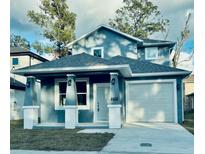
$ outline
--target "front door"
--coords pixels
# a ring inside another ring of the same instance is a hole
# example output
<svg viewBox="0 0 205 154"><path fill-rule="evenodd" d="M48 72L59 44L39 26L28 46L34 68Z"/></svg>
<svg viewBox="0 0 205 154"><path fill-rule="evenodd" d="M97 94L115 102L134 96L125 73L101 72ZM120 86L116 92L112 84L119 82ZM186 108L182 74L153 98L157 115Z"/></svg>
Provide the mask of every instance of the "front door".
<svg viewBox="0 0 205 154"><path fill-rule="evenodd" d="M99 84L95 84L95 100L94 98L95 102L95 121L98 122L108 121L108 107L107 107L109 96L109 89L110 91L109 84L107 83L101 83Z"/></svg>

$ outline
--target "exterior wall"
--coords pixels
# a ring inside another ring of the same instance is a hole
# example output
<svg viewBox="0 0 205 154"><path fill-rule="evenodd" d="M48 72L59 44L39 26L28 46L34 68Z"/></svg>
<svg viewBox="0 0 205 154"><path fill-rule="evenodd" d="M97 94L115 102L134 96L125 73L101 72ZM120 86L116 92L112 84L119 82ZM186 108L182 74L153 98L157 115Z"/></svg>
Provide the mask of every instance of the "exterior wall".
<svg viewBox="0 0 205 154"><path fill-rule="evenodd" d="M194 83L192 82L186 82L184 83L185 89L185 95L188 95L194 92Z"/></svg>
<svg viewBox="0 0 205 154"><path fill-rule="evenodd" d="M183 83L184 85L184 111L189 111L193 109L194 109L194 104L193 106L194 98L193 100L194 96L187 96L194 93L194 82L185 82Z"/></svg>
<svg viewBox="0 0 205 154"><path fill-rule="evenodd" d="M91 48L96 47L104 47L104 58L108 59L114 56L119 55L135 59L140 59L145 60L145 53L144 48L138 48L138 42L134 41L114 32L111 31L104 28L99 29L88 36L84 38L83 38L72 45L72 53L74 54L78 54L84 52L91 54ZM159 47L159 59L150 62L153 62L168 65L170 64L169 57L169 48L167 47Z"/></svg>
<svg viewBox="0 0 205 154"><path fill-rule="evenodd" d="M10 120L16 120L23 119L23 113L22 108L24 101L25 91L23 90L10 89Z"/></svg>
<svg viewBox="0 0 205 154"><path fill-rule="evenodd" d="M54 90L54 78L52 79L45 78L44 80L41 80L41 122L64 122L65 120L65 114L64 110L55 110L54 101L54 95L55 97ZM176 79L177 83L177 105L178 111L177 109L178 119L178 123L182 123L182 117L183 119L182 112L182 99L181 78L176 76L172 76L170 77L142 77L125 79L120 77L119 79L120 97L120 102L122 105L122 119L125 123L126 110L125 93L125 80L145 80L164 79ZM93 95L93 84L98 83L109 83L110 81L110 75L108 74L106 75L96 75L86 76L87 77L89 77L90 87L90 97L89 95L90 103L90 108L88 109L83 110L79 110L79 121L80 123L87 122L93 122L93 102L94 104ZM76 76L80 78L81 78L85 77L85 76Z"/></svg>
<svg viewBox="0 0 205 154"><path fill-rule="evenodd" d="M157 64L161 64L169 66L171 65L170 56L169 47L158 47L159 52L158 59L154 60L148 60L146 61L149 61ZM140 52L139 57L139 59L142 60L146 60L146 59L145 58L145 48L140 48L142 49L138 49L139 54Z"/></svg>
<svg viewBox="0 0 205 154"><path fill-rule="evenodd" d="M41 102L40 100L41 106L40 104L41 111L40 115L41 119L41 122L65 122L65 111L63 110L55 110L55 98L54 83L54 79L55 78L47 80L46 78L41 80ZM94 103L93 105L94 102L93 97L94 99L93 89L93 85L96 83L109 83L110 81L110 75L108 74L106 75L101 75L81 76L77 76L77 78L89 78L90 90L89 95L90 93L89 100L90 101L89 104L90 104L89 109L79 109L78 115L79 119L78 118L79 123L83 123L84 122L88 123L89 122L93 122L94 118L94 107L93 109ZM123 82L120 82L119 87L120 85L120 101L123 105L124 96L123 87ZM120 79L121 81L122 81L122 79Z"/></svg>
<svg viewBox="0 0 205 154"><path fill-rule="evenodd" d="M176 79L177 87L176 86L177 90L177 107L178 123L180 123L181 124L183 120L182 111L183 111L182 109L182 105L183 101L182 98L182 91L181 87L182 87L181 85L182 81L181 83L182 78L175 76L172 76L168 77L143 77L135 78L125 79L128 80L149 80L164 79ZM125 107L126 109L126 106Z"/></svg>

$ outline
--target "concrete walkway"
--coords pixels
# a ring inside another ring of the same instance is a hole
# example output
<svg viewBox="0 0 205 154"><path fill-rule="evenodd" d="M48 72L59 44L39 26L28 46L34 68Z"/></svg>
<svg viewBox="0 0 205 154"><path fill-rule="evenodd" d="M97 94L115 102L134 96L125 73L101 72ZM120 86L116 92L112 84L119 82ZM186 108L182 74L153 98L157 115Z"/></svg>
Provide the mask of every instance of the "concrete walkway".
<svg viewBox="0 0 205 154"><path fill-rule="evenodd" d="M114 138L110 140L106 146L99 152L90 152L80 151L82 152L74 151L63 151L59 152L53 151L40 151L12 150L10 154L85 154L125 154L194 154L194 136L181 126L176 124L166 124L162 123L158 124L154 123L136 123L138 124L127 125L120 129L85 129L80 131L79 133L98 133L111 132L115 133Z"/></svg>

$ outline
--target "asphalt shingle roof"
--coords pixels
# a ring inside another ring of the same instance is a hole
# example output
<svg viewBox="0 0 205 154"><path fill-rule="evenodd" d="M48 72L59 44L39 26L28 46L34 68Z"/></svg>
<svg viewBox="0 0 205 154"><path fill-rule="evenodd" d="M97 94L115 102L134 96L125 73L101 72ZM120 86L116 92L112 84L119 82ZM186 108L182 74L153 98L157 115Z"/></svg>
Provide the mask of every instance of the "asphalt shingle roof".
<svg viewBox="0 0 205 154"><path fill-rule="evenodd" d="M153 44L158 43L174 43L174 42L162 40L148 39L142 39L144 43L155 43Z"/></svg>
<svg viewBox="0 0 205 154"><path fill-rule="evenodd" d="M85 53L81 53L76 55L70 56L69 55L52 61L49 61L35 65L33 65L29 67L21 68L25 70L28 69L33 69L50 68L56 68L73 67L77 67L94 66L100 66L113 65L117 65L108 60L98 57L90 55Z"/></svg>
<svg viewBox="0 0 205 154"><path fill-rule="evenodd" d="M18 81L15 79L11 77L10 78L10 87L13 87L14 89L16 88L19 89L17 88L25 89L25 84L19 81Z"/></svg>
<svg viewBox="0 0 205 154"><path fill-rule="evenodd" d="M120 56L116 56L111 58L111 61L117 64L129 64L132 71L132 73L144 73L161 72L171 72L186 71L184 70L175 68L163 65L153 63L143 60L138 60L125 57Z"/></svg>
<svg viewBox="0 0 205 154"><path fill-rule="evenodd" d="M187 71L183 70L167 66L156 64L143 60L138 60L120 56L113 57L110 59L109 60L97 57L84 53L80 54L79 54L71 56L66 56L59 59L42 63L19 69L20 70L26 71L29 70L44 69L55 68L63 68L70 67L75 68L89 66L87 67L98 66L103 66L118 65L129 64L132 71L132 73L145 73L164 72L185 72Z"/></svg>

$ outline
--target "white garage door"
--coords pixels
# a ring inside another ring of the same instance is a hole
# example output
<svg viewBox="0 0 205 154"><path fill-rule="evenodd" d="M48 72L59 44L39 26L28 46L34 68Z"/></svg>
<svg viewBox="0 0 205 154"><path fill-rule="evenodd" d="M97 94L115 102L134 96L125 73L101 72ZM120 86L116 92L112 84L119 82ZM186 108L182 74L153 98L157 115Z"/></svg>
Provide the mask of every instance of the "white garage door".
<svg viewBox="0 0 205 154"><path fill-rule="evenodd" d="M176 88L175 83L176 82L160 81L131 81L127 81L126 88L126 96L127 94L126 100L127 108L126 121L130 123L137 122L176 122L175 118L175 92L174 88Z"/></svg>

